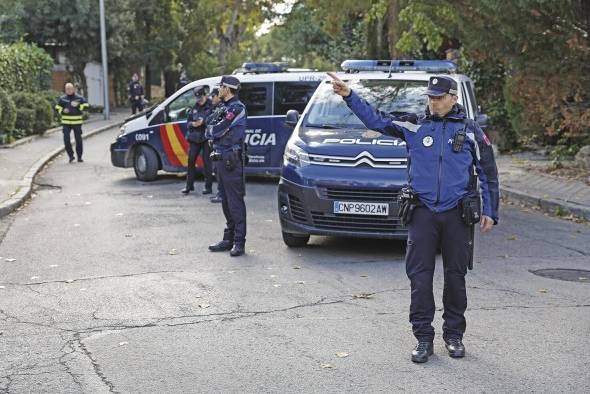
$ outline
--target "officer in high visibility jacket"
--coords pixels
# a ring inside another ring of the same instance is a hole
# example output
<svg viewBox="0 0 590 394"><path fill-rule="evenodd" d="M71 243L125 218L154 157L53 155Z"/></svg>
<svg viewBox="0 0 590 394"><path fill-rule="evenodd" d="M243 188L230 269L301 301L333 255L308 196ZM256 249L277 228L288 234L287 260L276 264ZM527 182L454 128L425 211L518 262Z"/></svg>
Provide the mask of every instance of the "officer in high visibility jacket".
<svg viewBox="0 0 590 394"><path fill-rule="evenodd" d="M61 117L61 123L63 127L63 138L66 151L68 155L70 164L74 161L74 154L71 143L71 132L73 129L76 145L76 154L78 162L83 162L82 156L83 152L82 132L83 112L87 109L89 105L84 97L76 94L76 89L72 83L65 84L65 94L59 98L55 108Z"/></svg>

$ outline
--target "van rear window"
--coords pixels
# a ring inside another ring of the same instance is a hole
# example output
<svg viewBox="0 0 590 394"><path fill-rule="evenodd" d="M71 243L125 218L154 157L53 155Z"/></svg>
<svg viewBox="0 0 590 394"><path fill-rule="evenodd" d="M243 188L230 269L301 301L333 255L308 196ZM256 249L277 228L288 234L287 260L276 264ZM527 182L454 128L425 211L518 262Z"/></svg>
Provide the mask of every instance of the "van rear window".
<svg viewBox="0 0 590 394"><path fill-rule="evenodd" d="M302 113L311 97L319 84L319 81L296 81L292 82L275 82L274 101L274 115L285 115L288 110L296 110L300 113Z"/></svg>
<svg viewBox="0 0 590 394"><path fill-rule="evenodd" d="M271 99L272 83L243 83L239 92L239 98L245 105L247 110L248 116L255 116L272 115L272 103Z"/></svg>

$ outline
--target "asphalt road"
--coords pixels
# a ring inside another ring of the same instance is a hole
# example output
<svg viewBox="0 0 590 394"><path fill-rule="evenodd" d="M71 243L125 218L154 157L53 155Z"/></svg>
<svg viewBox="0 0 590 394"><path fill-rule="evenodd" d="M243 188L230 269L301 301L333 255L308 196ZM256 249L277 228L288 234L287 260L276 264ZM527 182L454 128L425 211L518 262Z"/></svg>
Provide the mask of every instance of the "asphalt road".
<svg viewBox="0 0 590 394"><path fill-rule="evenodd" d="M529 271L544 268L590 269L590 227L507 206L502 210L502 221L490 235L478 236L475 269L468 274L467 356L460 360L448 358L440 336L441 310L436 313L435 355L425 365L413 365L408 358L414 342L408 320L409 286L404 267L404 245L400 242L312 237L309 248L289 249L282 243L276 211L276 181L250 181L247 188L248 228L247 256L237 259L207 252L207 245L220 239L223 226L221 208L200 195L180 196L183 179L168 175L151 184L136 181L132 170L112 168L107 147L117 133L114 129L86 141L86 163L70 165L60 156L37 179L38 187L34 197L24 208L0 222L0 393L199 393L263 393L494 392L590 392L590 281L569 282L535 276ZM439 263L435 281L437 305L441 306L442 278ZM368 298L354 298L361 293L373 294Z"/></svg>

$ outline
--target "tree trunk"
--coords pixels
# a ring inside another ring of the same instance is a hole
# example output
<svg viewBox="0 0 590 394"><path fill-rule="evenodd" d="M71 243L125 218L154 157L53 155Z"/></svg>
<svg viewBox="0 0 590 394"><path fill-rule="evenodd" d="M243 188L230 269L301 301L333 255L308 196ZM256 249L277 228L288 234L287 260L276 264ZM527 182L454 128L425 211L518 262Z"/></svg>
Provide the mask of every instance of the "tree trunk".
<svg viewBox="0 0 590 394"><path fill-rule="evenodd" d="M147 100L151 100L151 83L152 85L151 78L151 73L150 66L149 64L145 64L145 97Z"/></svg>
<svg viewBox="0 0 590 394"><path fill-rule="evenodd" d="M387 38L389 49L389 55L391 59L397 59L401 57L401 53L399 51L396 47L397 43L401 37L401 29L399 21L399 14L403 5L399 4L404 0L390 0L388 9L387 14L388 21Z"/></svg>
<svg viewBox="0 0 590 394"><path fill-rule="evenodd" d="M223 28L218 28L218 37L220 41L219 47L218 58L218 62L221 69L225 72L227 64L227 54L230 48L233 48L236 44L236 38L235 29L240 8L241 4L241 0L234 0L232 11L232 15L229 23L224 33Z"/></svg>

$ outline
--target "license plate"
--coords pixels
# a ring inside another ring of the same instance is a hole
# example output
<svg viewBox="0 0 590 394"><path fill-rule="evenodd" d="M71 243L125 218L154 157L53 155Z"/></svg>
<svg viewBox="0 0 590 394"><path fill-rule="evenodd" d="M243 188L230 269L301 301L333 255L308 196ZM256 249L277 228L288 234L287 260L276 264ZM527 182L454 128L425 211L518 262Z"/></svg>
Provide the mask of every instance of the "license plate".
<svg viewBox="0 0 590 394"><path fill-rule="evenodd" d="M384 216L388 216L389 212L389 203L376 203L354 202L335 201L334 204L333 210L335 214L348 214L363 215Z"/></svg>

